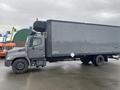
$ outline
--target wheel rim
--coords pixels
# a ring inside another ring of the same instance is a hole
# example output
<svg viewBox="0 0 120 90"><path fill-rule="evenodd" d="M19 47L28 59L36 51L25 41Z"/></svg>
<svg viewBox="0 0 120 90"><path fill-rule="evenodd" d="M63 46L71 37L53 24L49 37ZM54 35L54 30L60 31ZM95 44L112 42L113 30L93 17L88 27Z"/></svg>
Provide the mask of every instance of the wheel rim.
<svg viewBox="0 0 120 90"><path fill-rule="evenodd" d="M25 66L24 63L18 63L17 65L17 69L20 70L24 69Z"/></svg>

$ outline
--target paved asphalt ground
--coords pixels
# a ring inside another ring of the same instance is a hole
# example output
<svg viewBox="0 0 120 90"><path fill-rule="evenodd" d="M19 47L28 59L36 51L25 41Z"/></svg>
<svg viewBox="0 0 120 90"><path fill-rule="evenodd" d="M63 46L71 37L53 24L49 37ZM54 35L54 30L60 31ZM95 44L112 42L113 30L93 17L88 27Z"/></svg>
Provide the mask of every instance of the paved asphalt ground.
<svg viewBox="0 0 120 90"><path fill-rule="evenodd" d="M12 72L11 68L4 67L4 60L0 60L0 90L120 90L120 61L114 60L110 60L108 64L107 62L105 65L99 67L95 67L92 65L84 66L86 65L81 64L81 62L79 61L61 62L53 63L48 63L46 67L42 69L30 69L27 73L23 74L19 74L17 75Z"/></svg>

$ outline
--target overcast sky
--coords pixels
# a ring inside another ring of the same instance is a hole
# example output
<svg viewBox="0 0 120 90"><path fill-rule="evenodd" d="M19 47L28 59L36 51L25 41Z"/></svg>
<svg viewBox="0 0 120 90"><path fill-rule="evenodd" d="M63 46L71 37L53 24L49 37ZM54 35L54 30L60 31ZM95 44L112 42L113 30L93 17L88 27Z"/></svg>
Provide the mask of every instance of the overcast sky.
<svg viewBox="0 0 120 90"><path fill-rule="evenodd" d="M5 32L3 31L9 30L14 26L18 29L31 26L36 19L37 18L39 18L39 20L54 19L66 20L83 22L98 23L103 24L120 25L120 0L0 0L0 33Z"/></svg>

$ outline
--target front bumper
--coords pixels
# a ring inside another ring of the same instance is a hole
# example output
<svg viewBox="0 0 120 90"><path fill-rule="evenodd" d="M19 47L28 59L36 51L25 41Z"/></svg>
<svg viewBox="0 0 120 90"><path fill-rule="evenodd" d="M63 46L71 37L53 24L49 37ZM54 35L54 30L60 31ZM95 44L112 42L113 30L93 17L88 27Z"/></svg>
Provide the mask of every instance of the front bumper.
<svg viewBox="0 0 120 90"><path fill-rule="evenodd" d="M5 60L5 63L4 63L6 67L10 67L12 64L12 60Z"/></svg>

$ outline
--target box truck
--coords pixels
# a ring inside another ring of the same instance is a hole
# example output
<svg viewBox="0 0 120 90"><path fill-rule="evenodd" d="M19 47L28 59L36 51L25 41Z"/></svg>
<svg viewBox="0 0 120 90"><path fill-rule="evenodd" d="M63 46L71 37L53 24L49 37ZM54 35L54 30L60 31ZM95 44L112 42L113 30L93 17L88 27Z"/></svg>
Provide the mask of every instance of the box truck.
<svg viewBox="0 0 120 90"><path fill-rule="evenodd" d="M90 61L96 66L102 65L103 63L108 61L108 58L113 58L113 56L118 55L120 54L120 26L106 25L97 24L85 23L68 21L54 20L49 20L45 21L35 21L33 25L33 31L29 37L27 39L26 44L24 48L22 48L11 50L7 53L7 56L5 62L5 66L12 66L12 68L13 72L18 73L23 73L27 71L29 66L30 67L33 66L37 67L42 66L42 67L46 66L46 62L52 62L70 60L68 59L77 60L75 59L80 60L85 64L89 64Z"/></svg>

